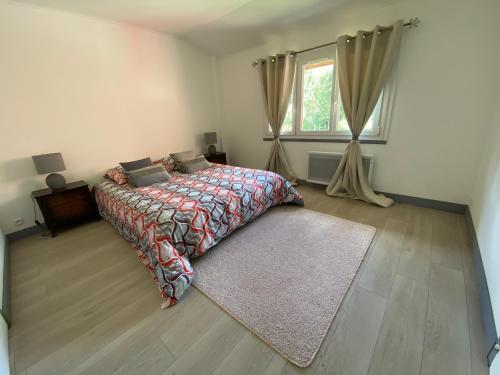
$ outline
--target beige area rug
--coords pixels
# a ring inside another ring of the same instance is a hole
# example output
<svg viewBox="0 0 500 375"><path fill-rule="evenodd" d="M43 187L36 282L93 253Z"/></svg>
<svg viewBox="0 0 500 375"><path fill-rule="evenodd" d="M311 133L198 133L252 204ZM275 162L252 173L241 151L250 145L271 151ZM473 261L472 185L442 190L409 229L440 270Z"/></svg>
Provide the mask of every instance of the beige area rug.
<svg viewBox="0 0 500 375"><path fill-rule="evenodd" d="M362 261L375 233L375 228L302 208L287 206L273 208L262 216L234 233L202 257L193 262L195 273L195 286L268 344L297 366L306 367L312 362Z"/></svg>

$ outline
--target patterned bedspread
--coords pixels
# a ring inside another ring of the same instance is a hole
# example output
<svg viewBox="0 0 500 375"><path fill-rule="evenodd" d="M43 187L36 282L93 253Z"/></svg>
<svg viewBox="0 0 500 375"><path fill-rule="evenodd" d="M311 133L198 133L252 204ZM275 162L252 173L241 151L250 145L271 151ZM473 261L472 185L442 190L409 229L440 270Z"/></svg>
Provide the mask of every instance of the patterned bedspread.
<svg viewBox="0 0 500 375"><path fill-rule="evenodd" d="M129 185L119 185L104 177L96 186L96 199L101 215L117 229L123 237L132 243L141 261L151 273L153 278L158 285L163 299L162 308L173 305L190 285L193 278L193 271L189 259L202 255L235 229L254 219L272 206L284 203L303 204L302 196L283 178L277 174L265 171L213 164L212 167L193 174L182 174L174 175L166 182L140 188L134 188Z"/></svg>

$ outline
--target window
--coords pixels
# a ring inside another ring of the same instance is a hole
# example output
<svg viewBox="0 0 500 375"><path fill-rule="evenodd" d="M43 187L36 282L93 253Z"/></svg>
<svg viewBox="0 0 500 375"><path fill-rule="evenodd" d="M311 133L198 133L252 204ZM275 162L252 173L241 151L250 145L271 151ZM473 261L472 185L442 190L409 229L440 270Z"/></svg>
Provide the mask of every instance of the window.
<svg viewBox="0 0 500 375"><path fill-rule="evenodd" d="M351 133L347 123L339 92L336 68L336 54L335 47L329 46L320 49L297 55L297 68L294 85L290 101L280 135L293 137L339 139L351 139ZM382 114L387 112L387 89L384 89L371 116L367 122L360 137L362 139L385 139L387 132ZM266 134L271 134L271 130L268 125Z"/></svg>

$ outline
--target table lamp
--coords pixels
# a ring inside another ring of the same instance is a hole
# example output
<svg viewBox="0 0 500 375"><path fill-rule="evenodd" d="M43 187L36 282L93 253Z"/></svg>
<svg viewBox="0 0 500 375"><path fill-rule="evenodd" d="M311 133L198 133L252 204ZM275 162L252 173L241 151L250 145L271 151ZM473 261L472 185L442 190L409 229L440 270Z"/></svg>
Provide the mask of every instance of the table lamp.
<svg viewBox="0 0 500 375"><path fill-rule="evenodd" d="M49 174L46 178L46 183L48 187L55 190L63 188L66 186L66 181L64 177L60 174L54 172L65 171L65 165L61 153L50 153L48 154L34 155L32 157L36 170L38 174Z"/></svg>
<svg viewBox="0 0 500 375"><path fill-rule="evenodd" d="M209 155L215 155L217 151L216 148L215 144L217 144L217 136L216 132L207 132L209 133L205 133L205 144L209 145L208 147L208 151Z"/></svg>

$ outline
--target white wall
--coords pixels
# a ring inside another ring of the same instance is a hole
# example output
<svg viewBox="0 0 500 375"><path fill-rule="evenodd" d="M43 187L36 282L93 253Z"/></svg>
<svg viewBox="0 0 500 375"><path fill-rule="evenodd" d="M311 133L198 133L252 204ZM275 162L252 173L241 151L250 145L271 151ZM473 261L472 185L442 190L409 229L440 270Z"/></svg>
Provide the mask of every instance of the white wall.
<svg viewBox="0 0 500 375"><path fill-rule="evenodd" d="M465 0L408 0L383 7L365 2L346 2L345 7L299 27L289 29L272 36L266 44L219 59L218 70L222 111L222 133L232 163L259 168L264 167L270 150L270 142L262 142L264 115L257 73L250 65L255 58L289 49L298 50L329 42L346 33L354 33L359 29L371 29L377 24L388 25L401 18L406 20L417 15L422 22L418 29L406 30L396 73L396 95L387 145L362 145L363 152L375 154L374 187L382 191L460 203L468 203L484 138L484 129L489 109L492 105L492 94L497 88L491 83L491 74L499 60L498 36L495 30L500 7L498 0L469 1ZM292 167L301 179L307 177L307 150L343 151L346 145L330 143L289 143L284 143Z"/></svg>
<svg viewBox="0 0 500 375"><path fill-rule="evenodd" d="M495 116L490 124L490 128L486 135L487 142L478 169L471 207L471 212L477 236L491 299L497 329L500 337L500 218L500 96L498 96ZM500 375L500 357L496 357L494 369L491 373L495 375Z"/></svg>
<svg viewBox="0 0 500 375"><path fill-rule="evenodd" d="M216 112L213 91L213 76L212 59L184 42L170 36L112 22L34 6L0 1L0 225L7 233L33 225L33 208L30 196L31 190L44 187L44 176L37 176L30 155L52 152L62 152L68 170L63 173L68 181L83 179L91 183L96 181L106 168L115 166L119 162L147 156L160 157L176 150L202 146L202 133L214 129ZM17 217L25 218L25 226L14 227L13 220Z"/></svg>

